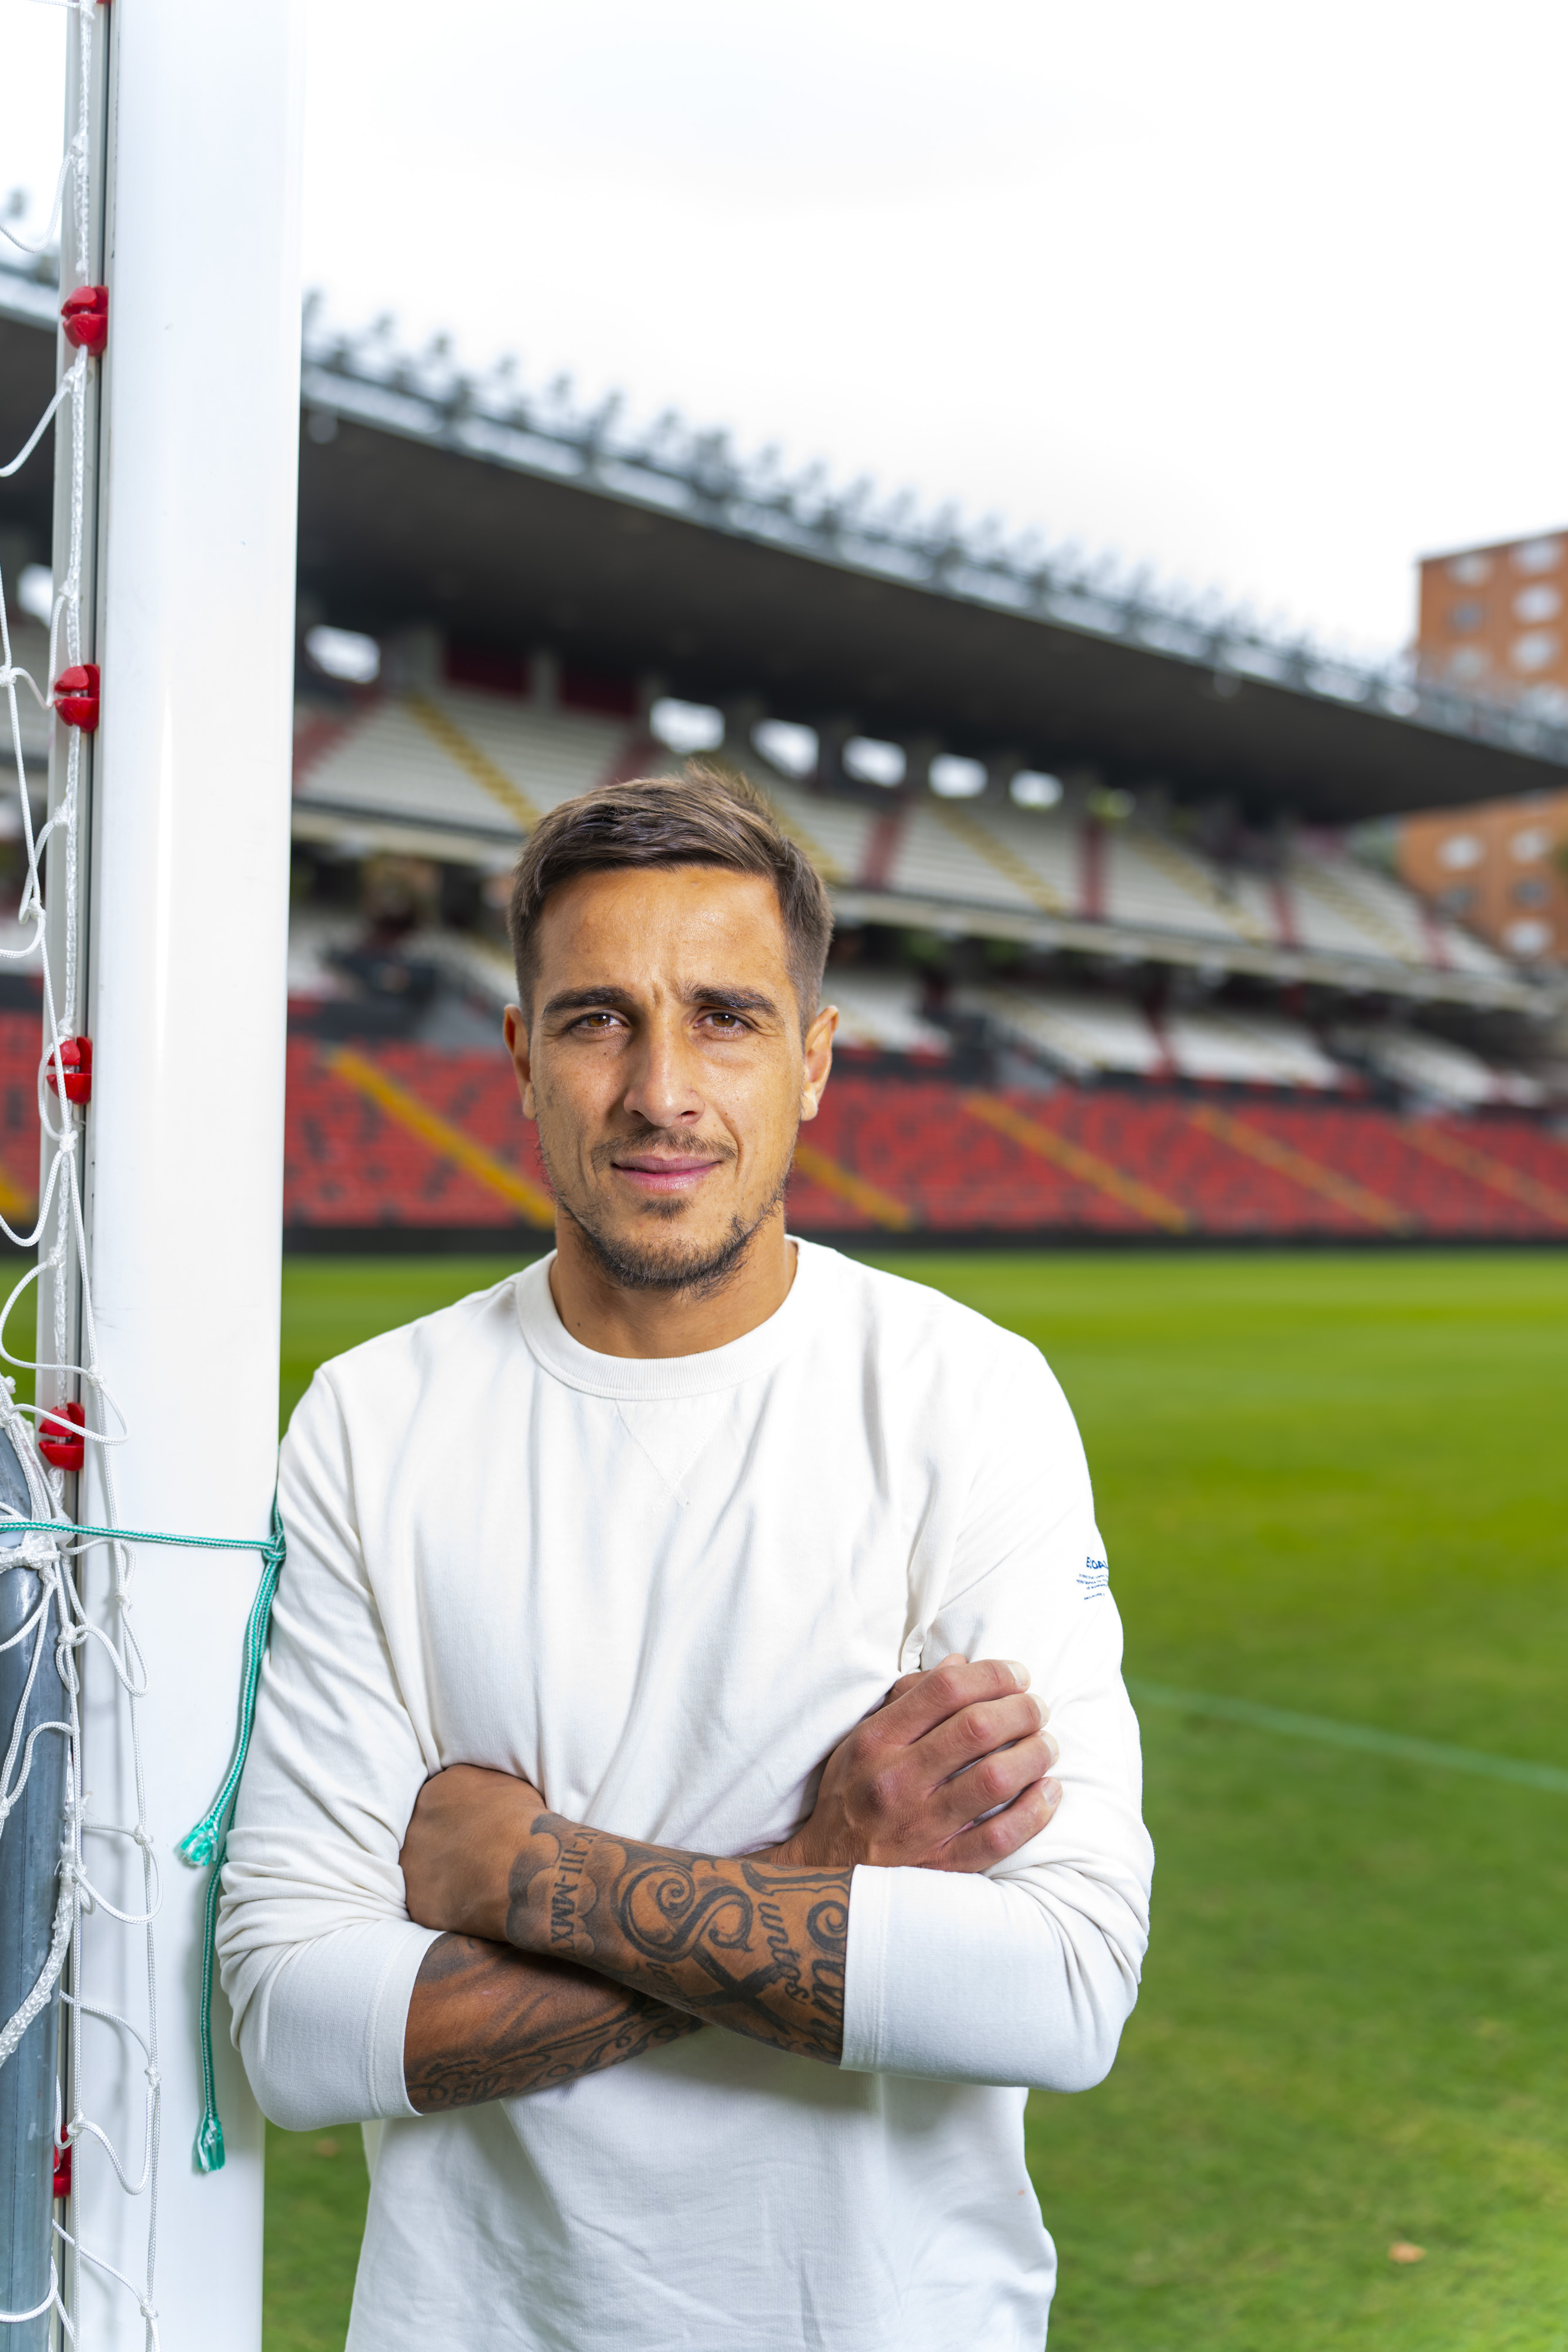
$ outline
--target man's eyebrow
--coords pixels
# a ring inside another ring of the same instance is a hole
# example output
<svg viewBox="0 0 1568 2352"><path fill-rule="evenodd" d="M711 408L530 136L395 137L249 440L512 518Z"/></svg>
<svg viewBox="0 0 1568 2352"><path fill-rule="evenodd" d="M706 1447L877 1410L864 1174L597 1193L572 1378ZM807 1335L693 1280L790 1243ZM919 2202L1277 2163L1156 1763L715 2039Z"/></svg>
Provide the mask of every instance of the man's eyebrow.
<svg viewBox="0 0 1568 2352"><path fill-rule="evenodd" d="M699 983L687 991L685 1000L690 1004L712 1006L737 1013L758 1013L767 1015L777 1015L777 1002L764 992L729 985ZM604 985L561 992L549 999L543 1008L543 1018L588 1010L621 1008L630 1003L630 992Z"/></svg>
<svg viewBox="0 0 1568 2352"><path fill-rule="evenodd" d="M544 1018L565 1012L617 1007L626 1002L626 992L612 986L598 986L559 992L549 999L542 1009Z"/></svg>
<svg viewBox="0 0 1568 2352"><path fill-rule="evenodd" d="M687 992L687 1002L714 1006L737 1013L754 1012L775 1015L778 1010L775 1001L763 992L719 984L716 985L699 985Z"/></svg>

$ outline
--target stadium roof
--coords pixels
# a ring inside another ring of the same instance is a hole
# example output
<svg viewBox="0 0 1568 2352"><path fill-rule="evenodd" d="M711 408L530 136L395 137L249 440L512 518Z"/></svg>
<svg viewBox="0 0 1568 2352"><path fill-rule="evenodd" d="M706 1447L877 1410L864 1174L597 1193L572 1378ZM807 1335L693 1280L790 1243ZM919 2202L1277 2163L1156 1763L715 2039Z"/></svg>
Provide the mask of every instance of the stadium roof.
<svg viewBox="0 0 1568 2352"><path fill-rule="evenodd" d="M1179 798L1230 797L1258 818L1281 810L1328 824L1561 787L1568 772L1568 728L1524 706L1473 700L1392 668L1374 671L1301 643L1274 641L1232 615L1155 600L1145 583L960 530L952 518L874 509L867 485L837 493L816 476L789 483L768 458L742 466L722 436L695 434L671 417L639 436L621 429L613 404L583 413L561 386L538 397L519 391L504 368L481 380L456 370L441 342L417 360L396 352L384 327L358 341L307 331L300 482L299 586L319 617L379 635L418 623L497 648L551 646L573 665L628 676L657 671L669 692L707 701L753 695L779 715L820 723L840 716L867 732L983 754L1010 751L1042 766L1093 765L1120 784L1163 782ZM40 278L0 267L0 441L19 447L52 389L54 291ZM46 551L50 505L47 462L41 456L0 491L0 523Z"/></svg>

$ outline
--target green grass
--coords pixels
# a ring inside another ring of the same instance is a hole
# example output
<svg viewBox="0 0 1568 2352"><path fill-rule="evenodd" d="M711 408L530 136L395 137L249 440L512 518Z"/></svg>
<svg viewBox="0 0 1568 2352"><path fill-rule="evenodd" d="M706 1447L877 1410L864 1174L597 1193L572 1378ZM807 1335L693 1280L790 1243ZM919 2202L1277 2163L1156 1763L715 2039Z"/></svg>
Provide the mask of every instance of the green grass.
<svg viewBox="0 0 1568 2352"><path fill-rule="evenodd" d="M1568 1800L1159 1709L1145 1714L1149 1819L1160 1856L1145 1990L1110 2082L1087 2096L1030 2103L1030 2158L1062 2261L1051 2352L1568 2352L1568 2082L1560 1996L1568 1924ZM1128 1639L1129 1674L1568 1767L1563 1677L1568 1594L1560 1563L1568 1511L1568 1255L899 1255L894 1269L936 1283L1041 1344L1061 1377L1083 1427ZM339 2155L275 2134L269 2150L267 2352L340 2344L364 2182L356 2134L338 2133ZM292 1399L321 1355L489 1279L500 1266L450 1261L291 1262L285 1281L285 1398ZM1389 2261L1396 2240L1427 2249L1418 2265Z"/></svg>

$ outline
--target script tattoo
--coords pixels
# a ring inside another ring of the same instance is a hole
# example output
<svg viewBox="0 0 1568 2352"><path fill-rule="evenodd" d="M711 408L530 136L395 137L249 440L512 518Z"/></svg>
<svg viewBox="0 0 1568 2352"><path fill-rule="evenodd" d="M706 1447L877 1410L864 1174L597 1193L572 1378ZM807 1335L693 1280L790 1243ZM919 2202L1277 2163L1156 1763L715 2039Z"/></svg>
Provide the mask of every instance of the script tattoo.
<svg viewBox="0 0 1568 2352"><path fill-rule="evenodd" d="M843 1998L851 1873L772 1864L760 1856L722 1860L634 1843L541 1813L511 1868L507 1933L517 1948L557 1953L697 2021L719 2024L782 2050L837 2063L842 2049Z"/></svg>
<svg viewBox="0 0 1568 2352"><path fill-rule="evenodd" d="M532 1957L481 1939L448 1934L432 1946L419 1972L405 2035L405 2085L411 2104L423 2114L454 2110L563 2084L670 2044L700 2030L700 2020L559 1958Z"/></svg>

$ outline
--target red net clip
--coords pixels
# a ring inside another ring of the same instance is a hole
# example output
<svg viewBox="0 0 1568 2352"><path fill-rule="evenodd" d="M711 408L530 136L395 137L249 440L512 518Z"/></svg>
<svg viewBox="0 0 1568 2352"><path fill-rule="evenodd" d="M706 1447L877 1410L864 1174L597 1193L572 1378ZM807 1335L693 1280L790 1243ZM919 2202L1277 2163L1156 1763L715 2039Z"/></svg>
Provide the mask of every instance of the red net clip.
<svg viewBox="0 0 1568 2352"><path fill-rule="evenodd" d="M67 1102L84 1104L90 1101L92 1078L92 1048L90 1037L74 1036L63 1040L59 1048L57 1067L55 1054L50 1054L46 1073L50 1090L57 1095L63 1090Z"/></svg>
<svg viewBox="0 0 1568 2352"><path fill-rule="evenodd" d="M54 708L65 725L79 728L89 733L96 731L99 724L100 705L100 673L98 664L83 663L68 667L56 680L53 691Z"/></svg>
<svg viewBox="0 0 1568 2352"><path fill-rule="evenodd" d="M80 1472L85 1461L85 1439L79 1433L85 1425L85 1409L79 1402L71 1402L42 1417L38 1425L38 1447L43 1458L56 1467L68 1472Z"/></svg>
<svg viewBox="0 0 1568 2352"><path fill-rule="evenodd" d="M68 2198L71 2193L73 2148L71 2144L61 2147L57 2144L54 2153L53 2174L53 2198L57 2199Z"/></svg>
<svg viewBox="0 0 1568 2352"><path fill-rule="evenodd" d="M59 311L67 341L92 355L101 355L107 342L109 290L105 285L90 285L78 288L68 297Z"/></svg>

